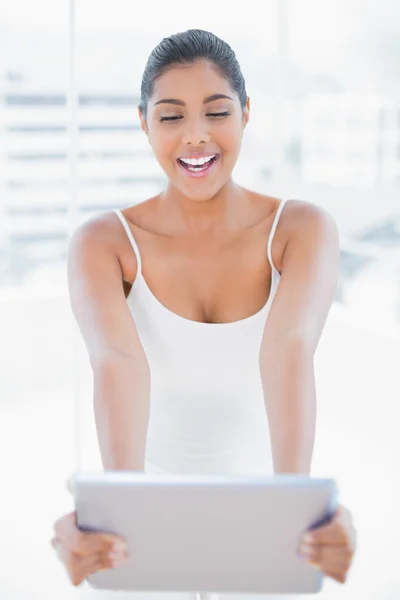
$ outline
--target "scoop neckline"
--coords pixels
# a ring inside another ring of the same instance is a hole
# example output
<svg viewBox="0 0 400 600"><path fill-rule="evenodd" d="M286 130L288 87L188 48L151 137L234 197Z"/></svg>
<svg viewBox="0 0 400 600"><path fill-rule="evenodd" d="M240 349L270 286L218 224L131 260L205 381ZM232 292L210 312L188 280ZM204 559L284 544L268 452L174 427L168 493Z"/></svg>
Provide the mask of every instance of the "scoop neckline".
<svg viewBox="0 0 400 600"><path fill-rule="evenodd" d="M187 323L196 327L211 328L215 329L224 327L225 328L237 326L248 323L256 319L266 311L272 301L275 283L276 272L272 269L270 290L267 301L256 313L238 320L219 323L209 323L195 320L184 317L173 311L166 306L157 298L148 285L142 273L140 272L139 277L133 284L127 298L128 303L133 291L140 289L140 285L144 285L155 304L168 315L176 320Z"/></svg>

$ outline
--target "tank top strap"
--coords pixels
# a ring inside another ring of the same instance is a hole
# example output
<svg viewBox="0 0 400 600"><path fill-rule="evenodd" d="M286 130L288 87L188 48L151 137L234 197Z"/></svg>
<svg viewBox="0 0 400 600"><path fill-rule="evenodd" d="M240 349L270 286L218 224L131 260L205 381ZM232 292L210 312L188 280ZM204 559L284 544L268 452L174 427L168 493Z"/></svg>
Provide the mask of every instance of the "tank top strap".
<svg viewBox="0 0 400 600"><path fill-rule="evenodd" d="M282 211L287 200L286 199L281 200L276 213L268 239L267 251L268 257L272 270L278 272L273 262L272 255L272 243L274 236L279 220Z"/></svg>
<svg viewBox="0 0 400 600"><path fill-rule="evenodd" d="M137 262L137 272L135 280L138 281L138 279L141 274L142 269L142 265L141 258L138 246L135 240L131 230L121 210L119 209L113 209L113 210L120 220L124 228L131 245L136 256Z"/></svg>

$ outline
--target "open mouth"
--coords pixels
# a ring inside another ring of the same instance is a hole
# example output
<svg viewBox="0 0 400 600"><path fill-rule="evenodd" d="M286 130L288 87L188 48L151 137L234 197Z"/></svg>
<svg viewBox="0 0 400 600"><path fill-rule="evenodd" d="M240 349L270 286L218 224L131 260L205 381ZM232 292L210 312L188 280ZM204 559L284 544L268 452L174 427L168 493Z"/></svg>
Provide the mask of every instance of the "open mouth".
<svg viewBox="0 0 400 600"><path fill-rule="evenodd" d="M201 161L201 164L191 164L183 159L177 159L178 164L187 172L196 176L200 176L200 174L204 174L208 172L219 159L219 154L216 154L205 161ZM195 161L191 161L192 163Z"/></svg>

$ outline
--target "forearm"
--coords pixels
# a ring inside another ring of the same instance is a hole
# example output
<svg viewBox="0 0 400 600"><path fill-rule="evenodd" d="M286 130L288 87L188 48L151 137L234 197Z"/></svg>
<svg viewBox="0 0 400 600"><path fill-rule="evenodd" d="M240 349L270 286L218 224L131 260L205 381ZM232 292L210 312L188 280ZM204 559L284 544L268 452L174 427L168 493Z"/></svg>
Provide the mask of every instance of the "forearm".
<svg viewBox="0 0 400 600"><path fill-rule="evenodd" d="M150 407L150 375L147 361L122 357L113 357L93 366L94 396L94 409L98 439L103 466L105 470L127 470L144 471L147 431Z"/></svg>
<svg viewBox="0 0 400 600"><path fill-rule="evenodd" d="M298 341L286 341L277 344L272 348L266 349L260 357L260 369L271 440L274 468L275 473L289 473L306 474L310 473L315 436L316 414L316 397L313 355Z"/></svg>

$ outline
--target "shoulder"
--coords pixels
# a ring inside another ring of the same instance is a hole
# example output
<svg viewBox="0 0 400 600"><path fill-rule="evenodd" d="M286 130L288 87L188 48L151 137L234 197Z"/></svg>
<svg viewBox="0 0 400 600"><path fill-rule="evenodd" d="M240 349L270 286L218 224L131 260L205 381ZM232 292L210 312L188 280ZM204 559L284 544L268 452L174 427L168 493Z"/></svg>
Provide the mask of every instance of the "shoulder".
<svg viewBox="0 0 400 600"><path fill-rule="evenodd" d="M118 254L130 247L130 243L122 222L114 210L108 210L96 214L84 221L76 228L71 237L70 245L81 244L86 244L98 249L103 249ZM131 216L135 214L135 207L129 207L120 209L123 216L125 217L128 227L135 221Z"/></svg>
<svg viewBox="0 0 400 600"><path fill-rule="evenodd" d="M301 240L306 241L310 241L316 237L325 236L328 238L338 238L339 233L336 222L331 214L324 208L309 201L294 199L287 199L285 202L280 199L275 199L272 203L271 220L275 219L281 204L284 203L280 213L275 236L282 250L282 255L289 243L296 244Z"/></svg>
<svg viewBox="0 0 400 600"><path fill-rule="evenodd" d="M327 210L320 206L309 201L297 199L284 199L256 192L250 190L246 190L253 206L259 206L258 212L261 224L266 220L271 220L275 218L279 209L280 205L284 202L283 208L279 217L279 229L289 235L294 233L298 234L299 230L319 225L328 225L335 227L335 222L332 216Z"/></svg>
<svg viewBox="0 0 400 600"><path fill-rule="evenodd" d="M291 339L302 340L307 348L315 352L317 345L336 292L339 270L340 249L338 228L334 219L326 210L310 202L302 201L288 201L282 213L282 218L285 222L286 243L281 260L281 277L276 296L275 306L271 308L271 317L267 326L269 338L276 340Z"/></svg>
<svg viewBox="0 0 400 600"><path fill-rule="evenodd" d="M283 225L284 225L289 238L297 238L306 236L312 233L328 229L328 230L338 232L337 224L332 215L324 208L308 201L302 200L288 199L282 212L281 219Z"/></svg>
<svg viewBox="0 0 400 600"><path fill-rule="evenodd" d="M332 254L338 253L339 241L339 232L336 222L331 214L324 208L309 201L297 199L286 199L279 215L273 241L272 249L273 261L280 273L283 268L283 263L293 251L297 254L307 254L310 250L316 250L320 247L330 250ZM277 218L279 209L283 200L278 198L257 194L258 200L263 206L265 217L260 223L263 230L270 231L273 221Z"/></svg>
<svg viewBox="0 0 400 600"><path fill-rule="evenodd" d="M68 260L69 264L76 268L78 264L87 263L93 265L99 265L106 260L108 262L113 262L116 266L121 265L121 258L126 252L126 246L129 242L118 216L112 211L105 211L97 214L83 221L74 231L69 241L68 252Z"/></svg>
<svg viewBox="0 0 400 600"><path fill-rule="evenodd" d="M121 225L118 225L119 220L116 214L112 211L105 212L102 212L91 217L82 222L74 231L71 237L71 242L83 242L99 244L110 244L113 240Z"/></svg>
<svg viewBox="0 0 400 600"><path fill-rule="evenodd" d="M282 257L282 267L293 261L297 263L303 259L305 267L311 261L318 260L326 260L337 264L340 252L338 226L332 215L324 208L308 201L300 200L289 200L282 213L282 217L286 239Z"/></svg>
<svg viewBox="0 0 400 600"><path fill-rule="evenodd" d="M114 263L122 275L122 279L128 282L133 282L136 277L138 265L136 255L132 248L129 238L119 217L113 210L107 210L99 213L88 219L78 226L71 237L68 254L69 263L73 266L86 260L100 264L103 259ZM150 213L150 224L153 212L154 199L150 198L137 204L120 209L128 227L132 230L132 226L141 229L148 225Z"/></svg>
<svg viewBox="0 0 400 600"><path fill-rule="evenodd" d="M287 237L286 243L282 258L282 274L286 276L286 280L290 278L294 280L308 282L313 289L321 289L322 283L331 288L335 285L338 274L340 252L339 233L337 224L332 215L324 208L310 202L298 201L290 201L285 218L285 230Z"/></svg>

